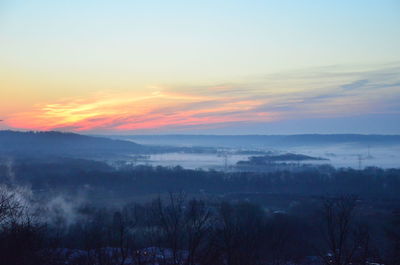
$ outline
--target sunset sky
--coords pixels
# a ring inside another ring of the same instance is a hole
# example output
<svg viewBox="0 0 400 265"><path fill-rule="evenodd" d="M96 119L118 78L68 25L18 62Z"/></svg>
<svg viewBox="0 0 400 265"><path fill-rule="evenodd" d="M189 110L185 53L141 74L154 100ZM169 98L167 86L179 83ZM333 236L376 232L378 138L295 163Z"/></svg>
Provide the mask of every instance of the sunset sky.
<svg viewBox="0 0 400 265"><path fill-rule="evenodd" d="M53 0L0 0L0 121L0 129L29 130L55 130L102 134L115 133L127 134L146 133L156 134L171 133L261 134L320 133L367 133L400 134L400 1L373 0L319 1L250 1L203 1Z"/></svg>

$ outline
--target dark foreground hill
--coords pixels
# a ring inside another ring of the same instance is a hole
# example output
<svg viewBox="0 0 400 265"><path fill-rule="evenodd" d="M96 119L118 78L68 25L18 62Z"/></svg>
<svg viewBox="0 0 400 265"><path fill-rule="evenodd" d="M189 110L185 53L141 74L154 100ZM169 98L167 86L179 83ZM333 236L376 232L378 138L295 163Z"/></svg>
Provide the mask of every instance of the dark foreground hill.
<svg viewBox="0 0 400 265"><path fill-rule="evenodd" d="M133 142L121 140L116 140L100 137L87 136L73 133L66 133L50 131L51 132L34 132L0 131L0 154L23 155L33 156L44 155L75 156L79 157L84 156L97 156L120 155L140 153L147 153L153 151L157 148L152 148L137 144Z"/></svg>

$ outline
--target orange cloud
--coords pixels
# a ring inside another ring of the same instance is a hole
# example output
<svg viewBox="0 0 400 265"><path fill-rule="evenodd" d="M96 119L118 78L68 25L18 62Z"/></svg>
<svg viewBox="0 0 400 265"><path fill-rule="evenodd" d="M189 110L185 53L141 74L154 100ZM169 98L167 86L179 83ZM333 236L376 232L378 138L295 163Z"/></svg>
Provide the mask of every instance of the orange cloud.
<svg viewBox="0 0 400 265"><path fill-rule="evenodd" d="M266 113L254 115L253 110L266 102L261 100L245 100L233 97L216 97L159 91L155 91L144 95L124 94L117 95L105 94L88 99L76 99L45 104L36 106L32 111L16 114L6 120L10 127L38 130L47 130L62 129L78 131L92 131L97 130L116 131L160 128L168 126L183 126L213 124L231 122L271 120L273 116Z"/></svg>
<svg viewBox="0 0 400 265"><path fill-rule="evenodd" d="M325 72L313 74L297 73L263 77L259 79L241 83L216 86L175 86L172 90L157 86L149 87L147 92L135 93L98 93L90 97L66 99L35 105L31 110L10 115L11 112L5 112L4 122L5 126L22 129L45 130L63 130L104 132L155 129L165 128L173 132L175 128L222 126L229 123L274 121L280 119L325 118L364 114L380 111L397 112L399 108L398 94L400 83L397 67L395 70L358 71L347 73Z"/></svg>

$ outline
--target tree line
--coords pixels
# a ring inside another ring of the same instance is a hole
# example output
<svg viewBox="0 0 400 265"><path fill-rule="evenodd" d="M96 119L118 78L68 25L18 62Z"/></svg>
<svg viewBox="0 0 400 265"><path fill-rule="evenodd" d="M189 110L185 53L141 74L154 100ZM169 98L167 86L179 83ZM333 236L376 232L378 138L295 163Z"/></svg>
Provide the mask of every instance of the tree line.
<svg viewBox="0 0 400 265"><path fill-rule="evenodd" d="M311 215L274 212L269 212L259 205L244 202L234 203L209 201L187 198L184 193L170 193L164 198L159 197L146 204L127 204L122 207L108 208L100 208L85 206L78 209L80 215L70 223L67 215L61 214L49 223L42 220L45 209L37 212L23 204L16 193L3 188L0 193L0 264L41 264L110 265L125 264L140 265L149 264L225 265L280 264L363 265L376 263L391 265L399 264L400 258L399 243L400 236L399 215L395 216L386 223L384 227L372 227L370 222L357 210L358 198L350 195L320 199ZM376 229L381 229L382 238L376 237Z"/></svg>

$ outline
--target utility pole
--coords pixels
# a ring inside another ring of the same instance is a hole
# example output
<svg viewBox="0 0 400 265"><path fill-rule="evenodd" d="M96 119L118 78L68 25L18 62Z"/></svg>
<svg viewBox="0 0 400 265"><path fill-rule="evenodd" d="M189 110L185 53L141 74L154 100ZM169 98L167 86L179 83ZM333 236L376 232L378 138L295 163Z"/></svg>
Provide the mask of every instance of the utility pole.
<svg viewBox="0 0 400 265"><path fill-rule="evenodd" d="M358 155L358 162L359 170L363 169L362 168L362 161L363 159L362 155Z"/></svg>
<svg viewBox="0 0 400 265"><path fill-rule="evenodd" d="M223 163L224 171L226 172L228 169L228 155L229 157L228 151L225 150L220 154L218 156L223 158Z"/></svg>
<svg viewBox="0 0 400 265"><path fill-rule="evenodd" d="M227 153L225 153L224 160L224 165L225 173L227 171L228 165L228 157Z"/></svg>

